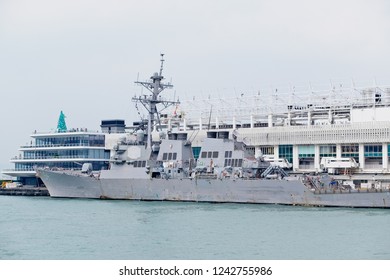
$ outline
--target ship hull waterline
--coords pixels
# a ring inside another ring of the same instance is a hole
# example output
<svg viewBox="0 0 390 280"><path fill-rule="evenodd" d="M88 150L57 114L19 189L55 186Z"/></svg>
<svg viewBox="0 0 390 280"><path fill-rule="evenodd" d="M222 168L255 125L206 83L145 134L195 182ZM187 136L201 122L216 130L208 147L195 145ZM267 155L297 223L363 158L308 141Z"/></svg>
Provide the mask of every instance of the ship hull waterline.
<svg viewBox="0 0 390 280"><path fill-rule="evenodd" d="M160 179L152 178L148 179L110 178L98 178L80 175L68 174L64 172L45 170L41 170L37 172L46 185L51 197L135 200L167 201L218 202L294 205L376 208L390 208L390 192L377 190L327 191L322 192L310 190L299 180L252 180L230 179Z"/></svg>

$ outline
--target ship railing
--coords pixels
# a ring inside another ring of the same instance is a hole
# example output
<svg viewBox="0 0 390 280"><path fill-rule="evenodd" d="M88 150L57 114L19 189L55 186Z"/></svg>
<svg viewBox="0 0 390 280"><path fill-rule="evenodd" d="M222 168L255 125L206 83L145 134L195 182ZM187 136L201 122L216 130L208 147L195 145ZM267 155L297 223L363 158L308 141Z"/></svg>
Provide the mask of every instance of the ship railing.
<svg viewBox="0 0 390 280"><path fill-rule="evenodd" d="M320 177L314 176L303 175L302 181L308 188L313 190L317 193L340 193L363 192L390 192L390 182L384 182L380 181L369 183L361 184L353 185L345 184L343 180L331 178L330 180L324 179Z"/></svg>
<svg viewBox="0 0 390 280"><path fill-rule="evenodd" d="M262 179L255 177L251 177L244 176L240 177L240 180L246 180L251 181L256 180L260 180Z"/></svg>
<svg viewBox="0 0 390 280"><path fill-rule="evenodd" d="M217 179L217 174L210 174L200 173L202 174L197 174L196 177L198 179Z"/></svg>

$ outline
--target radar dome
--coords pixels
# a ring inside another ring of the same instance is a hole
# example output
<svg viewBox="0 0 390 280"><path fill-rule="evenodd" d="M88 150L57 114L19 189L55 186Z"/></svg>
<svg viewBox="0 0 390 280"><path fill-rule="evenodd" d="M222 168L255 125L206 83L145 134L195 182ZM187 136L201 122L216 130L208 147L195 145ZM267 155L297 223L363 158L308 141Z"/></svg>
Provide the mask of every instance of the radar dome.
<svg viewBox="0 0 390 280"><path fill-rule="evenodd" d="M139 130L136 132L137 136L137 141L139 142L143 142L145 134L146 133L142 130Z"/></svg>

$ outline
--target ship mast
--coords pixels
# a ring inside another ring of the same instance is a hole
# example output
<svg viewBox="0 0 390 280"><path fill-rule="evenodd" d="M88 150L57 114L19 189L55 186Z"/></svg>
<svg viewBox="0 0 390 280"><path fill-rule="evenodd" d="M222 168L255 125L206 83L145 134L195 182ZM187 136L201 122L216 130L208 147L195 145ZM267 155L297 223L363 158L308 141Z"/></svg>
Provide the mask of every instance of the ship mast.
<svg viewBox="0 0 390 280"><path fill-rule="evenodd" d="M174 87L169 83L165 84L161 82L164 78L162 75L164 59L164 54L160 54L161 56L161 64L159 73L154 73L154 75L150 77L151 81L147 82L142 82L136 81L135 83L143 86L150 91L153 95L145 95L137 97L133 97L132 100L135 102L139 102L145 107L148 112L148 119L147 144L146 148L152 148L152 127L155 126L156 122L160 123L159 114L157 108L157 104L161 104L165 107L162 110L173 104L178 104L179 102L163 100L159 95L164 89Z"/></svg>

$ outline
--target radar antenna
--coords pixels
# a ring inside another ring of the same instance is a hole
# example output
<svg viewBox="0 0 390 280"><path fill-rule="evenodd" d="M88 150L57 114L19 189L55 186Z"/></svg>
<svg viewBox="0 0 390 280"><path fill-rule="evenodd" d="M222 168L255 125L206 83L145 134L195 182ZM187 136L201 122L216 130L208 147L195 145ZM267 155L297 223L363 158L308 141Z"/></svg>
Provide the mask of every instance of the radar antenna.
<svg viewBox="0 0 390 280"><path fill-rule="evenodd" d="M159 75L162 76L163 66L164 61L165 61L163 57L164 57L164 55L162 52L160 55L161 57L161 58L160 62L161 61L160 71Z"/></svg>
<svg viewBox="0 0 390 280"><path fill-rule="evenodd" d="M164 54L160 54L161 60L160 73L154 73L154 75L150 77L151 81L145 82L141 82L137 81L134 83L142 85L152 93L150 96L145 95L137 97L133 97L132 100L137 103L140 102L145 108L148 112L148 117L147 148L152 148L152 127L156 126L157 123L160 123L159 115L159 111L157 109L157 104L161 104L165 107L163 109L174 104L178 104L178 101L171 101L163 100L159 95L164 89L173 87L173 85L169 83L165 84L161 82L164 78L162 75L164 58L163 60Z"/></svg>

